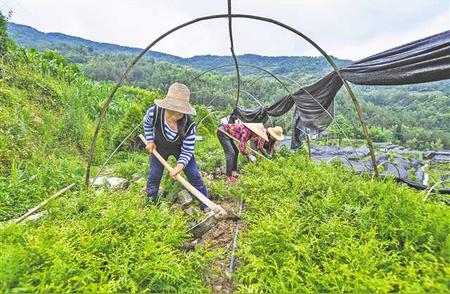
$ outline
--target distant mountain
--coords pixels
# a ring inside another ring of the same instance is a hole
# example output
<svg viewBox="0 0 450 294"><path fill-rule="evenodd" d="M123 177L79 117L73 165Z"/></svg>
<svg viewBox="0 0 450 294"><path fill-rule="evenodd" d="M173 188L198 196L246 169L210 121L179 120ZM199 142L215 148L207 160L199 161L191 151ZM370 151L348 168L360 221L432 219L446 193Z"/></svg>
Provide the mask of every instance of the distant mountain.
<svg viewBox="0 0 450 294"><path fill-rule="evenodd" d="M13 23L9 23L8 32L11 38L24 47L35 48L39 50L52 49L60 52L64 55L64 51L84 49L92 52L101 53L113 53L138 54L143 50L138 48L98 42L85 39L60 33L45 33L37 30L29 26ZM238 56L240 64L249 64L259 66L276 74L295 74L300 72L304 73L321 74L331 70L330 66L326 60L322 57L292 56L264 56L252 54L246 54ZM163 61L180 64L203 70L222 65L233 64L232 56L201 55L188 58L184 58L155 51L149 51L146 56L157 61ZM344 60L332 57L339 67L344 66L352 62L349 60ZM233 66L219 70L222 72L229 72L234 70ZM243 74L255 73L257 71L244 68Z"/></svg>
<svg viewBox="0 0 450 294"><path fill-rule="evenodd" d="M60 33L46 33L39 31L32 27L10 22L8 25L8 33L11 38L24 47L35 48L39 50L50 49L57 49L59 45L82 46L90 48L95 51L109 53L125 53L136 54L142 51L143 49L131 47L93 41ZM171 62L177 62L182 58L172 55L154 51L150 51L147 56Z"/></svg>

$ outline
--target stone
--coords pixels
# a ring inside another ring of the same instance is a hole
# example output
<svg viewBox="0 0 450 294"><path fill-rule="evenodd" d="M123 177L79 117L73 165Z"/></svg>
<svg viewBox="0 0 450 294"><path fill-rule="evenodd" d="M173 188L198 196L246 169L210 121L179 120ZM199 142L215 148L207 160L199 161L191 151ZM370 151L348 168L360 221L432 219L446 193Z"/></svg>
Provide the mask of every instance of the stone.
<svg viewBox="0 0 450 294"><path fill-rule="evenodd" d="M185 209L185 213L190 216L192 217L195 216L195 211L194 209L190 207L190 208Z"/></svg>
<svg viewBox="0 0 450 294"><path fill-rule="evenodd" d="M193 199L189 192L186 190L182 190L178 193L177 198L177 203L179 203L182 207L186 207L187 206L193 202Z"/></svg>
<svg viewBox="0 0 450 294"><path fill-rule="evenodd" d="M113 177L99 176L95 181L91 180L92 185L96 187L106 185L111 189L125 189L128 187L129 183L126 179L118 177Z"/></svg>
<svg viewBox="0 0 450 294"><path fill-rule="evenodd" d="M108 178L108 183L110 188L113 189L125 189L128 187L129 183L126 179L117 177L112 177Z"/></svg>
<svg viewBox="0 0 450 294"><path fill-rule="evenodd" d="M26 220L35 221L48 214L48 213L45 209L44 211L33 214L27 217Z"/></svg>

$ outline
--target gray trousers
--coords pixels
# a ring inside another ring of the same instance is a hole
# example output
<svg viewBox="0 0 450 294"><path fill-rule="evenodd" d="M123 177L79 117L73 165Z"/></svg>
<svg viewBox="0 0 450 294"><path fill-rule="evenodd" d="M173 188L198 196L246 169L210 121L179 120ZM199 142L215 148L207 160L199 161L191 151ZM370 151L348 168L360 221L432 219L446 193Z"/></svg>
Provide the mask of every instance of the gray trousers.
<svg viewBox="0 0 450 294"><path fill-rule="evenodd" d="M238 147L235 144L232 139L228 137L228 136L218 129L217 132L217 136L222 147L223 147L225 156L226 166L226 173L227 177L232 175L232 171L237 171L237 167L239 151Z"/></svg>

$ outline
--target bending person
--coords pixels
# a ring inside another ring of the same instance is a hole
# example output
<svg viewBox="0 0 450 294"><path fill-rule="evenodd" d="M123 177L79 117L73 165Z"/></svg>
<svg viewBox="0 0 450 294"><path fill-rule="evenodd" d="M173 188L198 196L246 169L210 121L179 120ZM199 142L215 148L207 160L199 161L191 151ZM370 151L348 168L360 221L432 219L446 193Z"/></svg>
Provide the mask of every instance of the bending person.
<svg viewBox="0 0 450 294"><path fill-rule="evenodd" d="M196 112L189 102L190 96L190 91L184 84L178 83L174 83L169 87L167 95L164 99L158 99L154 101L155 105L149 108L145 115L143 123L145 136L148 142L146 148L150 154L156 149L166 161L170 154L177 159L177 164L170 176L174 177L184 171L190 183L198 190L207 197L208 195L206 187L197 168L194 155L196 128L192 117ZM161 179L163 174L164 167L154 155L151 155L149 159L149 166L150 170L146 188L148 200L152 202L156 202ZM207 207L202 204L202 210Z"/></svg>
<svg viewBox="0 0 450 294"><path fill-rule="evenodd" d="M257 159L247 150L247 142L250 140L255 140L259 138L268 142L268 137L262 123L244 123L242 124L225 124L219 127L217 133L218 139L224 150L226 165L226 174L228 182L236 182L237 167L239 151L253 162ZM236 146L230 136L239 141L239 150Z"/></svg>
<svg viewBox="0 0 450 294"><path fill-rule="evenodd" d="M258 151L265 156L270 158L273 157L273 156L275 152L275 148L277 141L280 141L284 139L283 130L280 126L275 126L277 127L271 127L267 128L266 132L268 139L268 141L265 140L260 137L259 137L252 141L252 147Z"/></svg>

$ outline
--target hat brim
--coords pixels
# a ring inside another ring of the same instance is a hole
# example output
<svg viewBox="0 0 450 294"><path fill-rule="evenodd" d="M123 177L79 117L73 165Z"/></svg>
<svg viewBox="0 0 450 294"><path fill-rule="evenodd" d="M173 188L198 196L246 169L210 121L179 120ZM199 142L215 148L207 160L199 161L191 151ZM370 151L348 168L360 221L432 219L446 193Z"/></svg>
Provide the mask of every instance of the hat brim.
<svg viewBox="0 0 450 294"><path fill-rule="evenodd" d="M263 124L257 123L244 123L244 125L254 133L265 140L265 141L269 141L268 137L264 128Z"/></svg>
<svg viewBox="0 0 450 294"><path fill-rule="evenodd" d="M163 108L167 110L175 111L181 113L189 115L196 115L196 110L190 105L178 105L166 99L155 99L154 102L157 106Z"/></svg>
<svg viewBox="0 0 450 294"><path fill-rule="evenodd" d="M279 136L274 133L271 129L268 129L269 134L278 141L280 141L284 139L284 135Z"/></svg>

